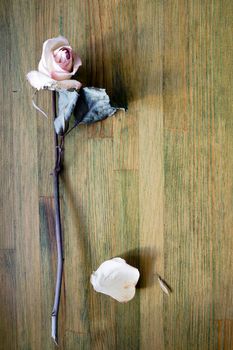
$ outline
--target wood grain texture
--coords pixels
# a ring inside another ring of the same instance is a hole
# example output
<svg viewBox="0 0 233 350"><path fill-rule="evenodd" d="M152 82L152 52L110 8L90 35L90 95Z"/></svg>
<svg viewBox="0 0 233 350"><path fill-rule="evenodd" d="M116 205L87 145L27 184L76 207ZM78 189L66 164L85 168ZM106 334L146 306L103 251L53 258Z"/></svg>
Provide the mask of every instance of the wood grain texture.
<svg viewBox="0 0 233 350"><path fill-rule="evenodd" d="M0 348L1 350L10 349L16 349L17 344L16 337L17 332L16 307L16 296L14 292L16 287L15 262L15 251L12 249L0 249L0 281L1 285L0 292L0 310L1 314L0 331L1 337Z"/></svg>
<svg viewBox="0 0 233 350"><path fill-rule="evenodd" d="M43 40L59 34L65 35L80 54L83 64L79 72L79 80L86 85L106 88L114 103L129 108L126 113L120 111L116 116L91 126L82 126L70 134L65 141L65 156L61 182L61 199L65 262L59 323L60 348L66 350L155 350L233 350L233 273L233 192L232 51L233 2L229 0L175 0L171 1L147 0L104 0L30 1L2 0L0 4L1 23L0 50L2 88L0 92L1 115L0 126L1 149L0 154L1 173L0 182L0 315L0 350L44 350L55 349L50 337L50 318L53 302L56 260L51 172L53 168L53 132L52 118L45 119L31 107L32 90L25 80L25 73L36 68L40 58ZM94 292L89 281L91 272L97 268L101 262L115 256L120 256L140 269L141 275L135 299L127 304L120 304L106 296ZM36 102L51 116L51 93L43 91L37 95ZM168 297L163 294L157 281L157 273L172 287L172 294Z"/></svg>
<svg viewBox="0 0 233 350"><path fill-rule="evenodd" d="M4 163L4 171L1 172L0 181L1 194L0 207L0 216L1 228L4 233L0 235L0 249L11 249L15 248L15 238L14 221L12 213L14 210L13 198L14 194L14 188L11 180L14 173L13 170L13 135L12 130L13 126L12 109L12 102L14 94L17 93L17 88L13 86L9 78L11 71L11 62L8 58L11 54L11 38L10 15L11 7L5 2L1 2L0 6L1 24L1 28L0 44L2 48L0 55L1 64L0 66L1 78L4 82L5 88L1 88L0 95L1 114L0 123L0 135L1 141L0 162L3 166Z"/></svg>
<svg viewBox="0 0 233 350"><path fill-rule="evenodd" d="M163 96L163 2L152 2L145 7L142 2L138 8L138 31L144 30L147 34L147 40L141 42L140 36L138 39L139 55L138 59L141 63L139 71L139 84L142 96L137 102L139 125L139 208L140 261L141 283L143 288L140 291L140 348L144 349L148 348L153 349L156 343L157 349L163 349L164 339L164 335L163 328L164 324L163 303L163 295L158 287L157 274L164 276L164 252L163 248L164 242L164 170L163 137L164 129ZM171 276L166 276L168 283ZM156 310L156 317L153 311ZM148 18L146 22L144 18Z"/></svg>

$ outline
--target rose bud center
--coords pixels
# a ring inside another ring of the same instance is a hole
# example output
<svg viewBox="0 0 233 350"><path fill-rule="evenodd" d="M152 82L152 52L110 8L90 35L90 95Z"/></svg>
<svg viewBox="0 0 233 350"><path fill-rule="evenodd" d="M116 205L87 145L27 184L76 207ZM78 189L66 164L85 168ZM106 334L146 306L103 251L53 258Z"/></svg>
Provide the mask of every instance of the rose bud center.
<svg viewBox="0 0 233 350"><path fill-rule="evenodd" d="M65 48L63 48L59 51L61 51L61 61L62 61L66 60L64 59L69 60L71 56L69 50Z"/></svg>
<svg viewBox="0 0 233 350"><path fill-rule="evenodd" d="M60 65L61 68L70 71L72 68L73 60L72 49L67 47L62 47L54 51L54 58L56 63Z"/></svg>

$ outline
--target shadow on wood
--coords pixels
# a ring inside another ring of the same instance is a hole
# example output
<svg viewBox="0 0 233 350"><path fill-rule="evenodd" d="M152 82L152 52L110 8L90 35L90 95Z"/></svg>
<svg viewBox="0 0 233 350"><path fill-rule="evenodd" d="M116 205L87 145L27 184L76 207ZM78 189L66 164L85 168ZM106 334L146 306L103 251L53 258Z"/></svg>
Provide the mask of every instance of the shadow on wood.
<svg viewBox="0 0 233 350"><path fill-rule="evenodd" d="M138 284L137 283L137 288L141 288L139 289L150 287L155 283L156 279L156 273L155 269L156 255L155 249L153 249L153 253L150 247L144 247L140 249L134 249L129 251L122 254L121 257L125 259L127 263L135 267L139 270L140 274L140 278Z"/></svg>

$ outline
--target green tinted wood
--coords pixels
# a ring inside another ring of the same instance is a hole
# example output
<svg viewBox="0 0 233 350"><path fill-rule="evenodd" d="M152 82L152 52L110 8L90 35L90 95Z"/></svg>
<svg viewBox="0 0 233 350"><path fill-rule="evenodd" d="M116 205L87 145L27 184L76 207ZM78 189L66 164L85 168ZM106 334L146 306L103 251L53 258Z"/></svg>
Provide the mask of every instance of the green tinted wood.
<svg viewBox="0 0 233 350"><path fill-rule="evenodd" d="M67 137L65 144L65 167L61 181L62 220L64 231L64 275L60 313L60 348L68 350L100 350L104 349L129 350L187 350L231 350L233 345L233 295L232 291L233 207L232 38L233 1L210 1L104 0L30 1L2 0L0 5L1 21L1 123L0 232L0 275L1 279L0 322L0 350L29 350L54 349L50 336L50 317L53 301L56 261L52 197L53 139L50 92L40 92L35 100L49 115L48 121L31 107L32 90L25 80L25 73L36 68L40 58L43 40L61 33L66 36L82 57L79 79L86 85L105 87L115 103L128 107L127 114L121 111L114 117L92 126L82 126ZM120 304L104 295L94 292L89 281L91 272L104 260L119 255L140 269L141 276L135 299L127 304ZM158 273L168 282L173 291L169 297L162 293L157 282Z"/></svg>
<svg viewBox="0 0 233 350"><path fill-rule="evenodd" d="M1 337L0 348L1 350L10 349L17 349L17 336L16 304L16 294L14 293L16 286L15 251L12 249L0 249L0 279L1 283L0 294L0 310L1 314L0 331Z"/></svg>

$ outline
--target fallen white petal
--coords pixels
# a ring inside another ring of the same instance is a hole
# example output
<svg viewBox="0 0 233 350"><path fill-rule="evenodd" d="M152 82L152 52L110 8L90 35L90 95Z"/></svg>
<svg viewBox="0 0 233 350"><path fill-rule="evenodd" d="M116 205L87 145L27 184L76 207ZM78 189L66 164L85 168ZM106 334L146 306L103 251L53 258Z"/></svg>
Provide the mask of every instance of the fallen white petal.
<svg viewBox="0 0 233 350"><path fill-rule="evenodd" d="M135 287L138 281L140 274L137 268L133 267L126 263L124 259L117 257L110 260L103 262L96 271L92 273L90 281L96 291L110 296L120 302L125 302L130 301L134 297L135 293Z"/></svg>

